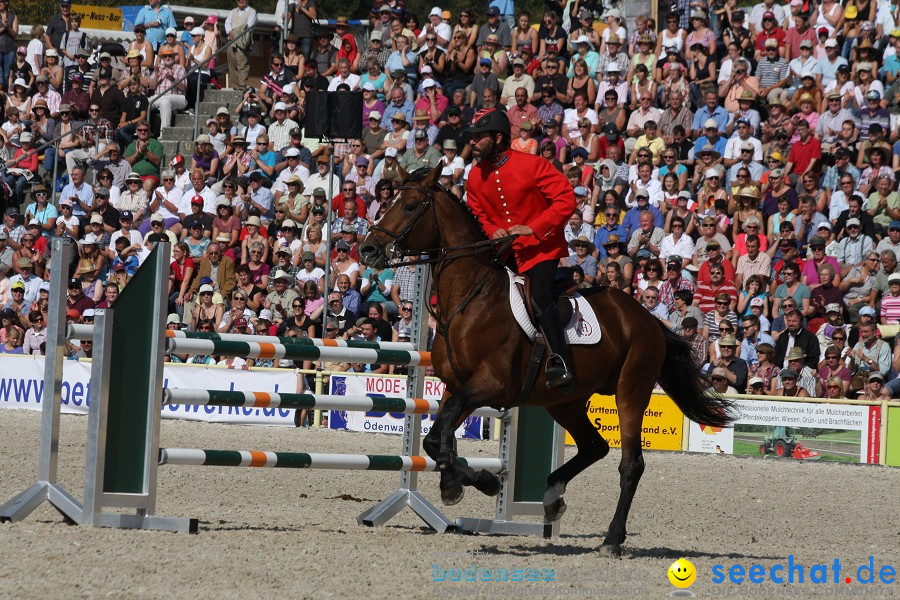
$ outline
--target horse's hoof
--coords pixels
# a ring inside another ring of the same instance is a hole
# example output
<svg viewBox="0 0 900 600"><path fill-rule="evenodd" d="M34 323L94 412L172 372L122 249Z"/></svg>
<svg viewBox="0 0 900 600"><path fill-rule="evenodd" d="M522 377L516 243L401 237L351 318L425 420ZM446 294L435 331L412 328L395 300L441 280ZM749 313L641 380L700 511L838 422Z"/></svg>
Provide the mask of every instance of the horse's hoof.
<svg viewBox="0 0 900 600"><path fill-rule="evenodd" d="M494 474L487 471L482 471L479 476L474 485L479 491L488 496L496 496L501 491L501 485L500 478Z"/></svg>
<svg viewBox="0 0 900 600"><path fill-rule="evenodd" d="M562 516L566 509L566 504L563 498L566 488L566 484L559 482L549 486L545 493L542 501L546 520L550 522L556 521Z"/></svg>
<svg viewBox="0 0 900 600"><path fill-rule="evenodd" d="M599 549L599 553L603 556L614 558L620 558L623 554L623 549L621 545L617 544L608 544L604 543Z"/></svg>
<svg viewBox="0 0 900 600"><path fill-rule="evenodd" d="M460 484L455 485L449 488L450 489L441 488L441 498L444 505L451 506L458 504L463 498L465 494L465 488Z"/></svg>
<svg viewBox="0 0 900 600"><path fill-rule="evenodd" d="M550 504L544 504L545 521L554 522L560 519L566 511L567 506L563 498L561 497Z"/></svg>

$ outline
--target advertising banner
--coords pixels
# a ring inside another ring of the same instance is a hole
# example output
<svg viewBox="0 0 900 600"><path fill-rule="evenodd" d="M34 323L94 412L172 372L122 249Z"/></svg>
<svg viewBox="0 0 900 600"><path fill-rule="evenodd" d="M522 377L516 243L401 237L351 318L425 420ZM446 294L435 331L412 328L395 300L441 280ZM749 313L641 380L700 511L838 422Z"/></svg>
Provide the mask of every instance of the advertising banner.
<svg viewBox="0 0 900 600"><path fill-rule="evenodd" d="M330 376L330 394L337 395L380 397L406 397L406 378L402 376L379 376L362 374L358 375L348 374L343 376L335 375ZM373 411L368 412L352 411L329 411L328 428L335 429L394 434L401 435L404 431L404 421L406 415ZM482 417L469 417L456 431L456 438L482 439ZM444 385L441 381L428 378L425 382L424 400L440 400L444 390ZM428 434L434 421L434 415L422 415L422 435Z"/></svg>
<svg viewBox="0 0 900 600"><path fill-rule="evenodd" d="M95 29L121 31L123 30L123 12L121 8L111 7L98 7L94 6L73 4L71 7L71 14L79 14L82 18L81 27L87 29Z"/></svg>
<svg viewBox="0 0 900 600"><path fill-rule="evenodd" d="M777 444L791 449L799 443L806 449L816 453L821 459L851 462L877 463L879 459L879 448L881 413L879 406L847 405L805 402L735 400L740 414L733 431L735 454L766 454L774 452Z"/></svg>
<svg viewBox="0 0 900 600"><path fill-rule="evenodd" d="M900 406L890 406L888 409L887 422L888 426L887 433L887 443L885 464L893 466L900 466Z"/></svg>
<svg viewBox="0 0 900 600"><path fill-rule="evenodd" d="M644 415L642 429L642 445L643 449L666 450L682 450L683 414L668 396L653 394ZM611 447L621 447L621 441L615 396L593 394L589 400L587 412L591 422ZM567 432L566 443L570 445L576 443Z"/></svg>
<svg viewBox="0 0 900 600"><path fill-rule="evenodd" d="M246 371L222 368L165 364L164 369L164 387L200 389L221 389L245 391L296 392L298 376L291 370ZM0 356L0 408L41 409L44 389L44 357L24 357ZM294 426L293 411L271 408L259 409L228 407L178 406L173 405L162 408L162 417L202 421L265 425ZM87 414L89 405L91 364L87 362L64 360L61 408L62 413Z"/></svg>
<svg viewBox="0 0 900 600"><path fill-rule="evenodd" d="M730 428L716 427L708 425L701 425L693 421L689 421L689 439L688 450L691 452L701 452L708 453L729 454L733 454L734 429Z"/></svg>

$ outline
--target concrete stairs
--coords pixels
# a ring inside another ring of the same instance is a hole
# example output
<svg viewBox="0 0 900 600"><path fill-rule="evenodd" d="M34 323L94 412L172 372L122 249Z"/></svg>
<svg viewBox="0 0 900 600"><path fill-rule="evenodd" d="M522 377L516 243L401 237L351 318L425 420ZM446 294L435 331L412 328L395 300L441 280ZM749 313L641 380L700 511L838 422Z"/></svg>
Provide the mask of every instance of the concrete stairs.
<svg viewBox="0 0 900 600"><path fill-rule="evenodd" d="M175 114L173 126L162 130L158 139L164 150L163 164L166 169L171 158L177 154L188 155L193 152L193 131L195 115L185 112ZM205 121L209 118L214 117L218 108L224 106L232 112L242 99L242 92L238 90L222 90L208 89L204 95L204 99L199 106L198 136L205 132ZM232 120L236 120L233 115Z"/></svg>

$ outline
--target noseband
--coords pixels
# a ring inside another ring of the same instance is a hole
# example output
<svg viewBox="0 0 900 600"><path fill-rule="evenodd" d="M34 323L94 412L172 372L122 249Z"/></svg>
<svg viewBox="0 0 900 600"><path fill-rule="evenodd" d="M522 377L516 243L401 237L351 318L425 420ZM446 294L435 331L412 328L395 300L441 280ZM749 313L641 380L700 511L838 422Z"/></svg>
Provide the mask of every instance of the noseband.
<svg viewBox="0 0 900 600"><path fill-rule="evenodd" d="M418 185L406 184L398 187L398 199L399 193L405 190L414 190L425 196L425 200L421 202L417 208L415 213L404 229L399 233L387 229L376 223L369 230L381 232L393 240L384 246L384 250L386 257L390 260L399 259L405 256L414 256L426 254L429 251L413 252L406 252L402 250L402 244L406 239L422 217L429 208L434 206L434 195L431 190L427 190ZM417 261L411 264L423 264Z"/></svg>

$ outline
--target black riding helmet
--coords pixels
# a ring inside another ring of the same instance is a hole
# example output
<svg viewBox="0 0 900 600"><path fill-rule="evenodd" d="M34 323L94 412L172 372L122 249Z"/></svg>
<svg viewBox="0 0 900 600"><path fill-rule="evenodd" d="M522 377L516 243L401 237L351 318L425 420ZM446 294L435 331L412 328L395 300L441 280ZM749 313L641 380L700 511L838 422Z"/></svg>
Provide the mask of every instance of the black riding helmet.
<svg viewBox="0 0 900 600"><path fill-rule="evenodd" d="M469 126L470 132L498 132L504 134L507 140L511 137L510 124L507 115L502 111L495 108L489 108L477 112L473 117L472 122Z"/></svg>

